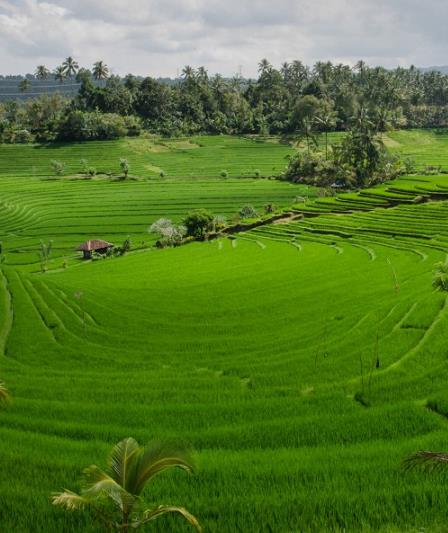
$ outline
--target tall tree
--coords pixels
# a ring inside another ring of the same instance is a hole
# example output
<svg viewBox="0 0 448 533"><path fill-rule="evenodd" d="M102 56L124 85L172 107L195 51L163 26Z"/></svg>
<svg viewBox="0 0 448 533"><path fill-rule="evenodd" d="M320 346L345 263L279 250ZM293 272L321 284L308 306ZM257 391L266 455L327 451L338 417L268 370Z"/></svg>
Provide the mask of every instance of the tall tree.
<svg viewBox="0 0 448 533"><path fill-rule="evenodd" d="M182 76L184 80L191 80L195 78L195 69L189 65L186 65L182 70Z"/></svg>
<svg viewBox="0 0 448 533"><path fill-rule="evenodd" d="M328 133L336 127L337 121L337 113L328 106L325 106L316 113L315 120L316 122L324 132L325 138L325 156L328 160Z"/></svg>
<svg viewBox="0 0 448 533"><path fill-rule="evenodd" d="M73 57L69 56L65 60L62 65L64 69L64 71L67 77L71 77L75 76L79 68L79 64L75 61Z"/></svg>
<svg viewBox="0 0 448 533"><path fill-rule="evenodd" d="M28 91L30 89L31 85L30 81L27 79L23 79L19 84L19 88L20 92L24 93Z"/></svg>
<svg viewBox="0 0 448 533"><path fill-rule="evenodd" d="M258 67L258 72L262 75L268 72L272 67L272 66L269 61L265 58L264 58L259 62Z"/></svg>
<svg viewBox="0 0 448 533"><path fill-rule="evenodd" d="M62 84L66 78L66 73L65 69L63 65L61 65L55 68L54 75L55 79L61 83Z"/></svg>
<svg viewBox="0 0 448 533"><path fill-rule="evenodd" d="M44 65L39 65L36 67L35 76L36 78L40 80L44 80L48 78L50 74L50 72L46 66Z"/></svg>
<svg viewBox="0 0 448 533"><path fill-rule="evenodd" d="M106 80L109 74L109 69L107 65L102 61L98 61L94 63L92 71L94 79L99 80Z"/></svg>

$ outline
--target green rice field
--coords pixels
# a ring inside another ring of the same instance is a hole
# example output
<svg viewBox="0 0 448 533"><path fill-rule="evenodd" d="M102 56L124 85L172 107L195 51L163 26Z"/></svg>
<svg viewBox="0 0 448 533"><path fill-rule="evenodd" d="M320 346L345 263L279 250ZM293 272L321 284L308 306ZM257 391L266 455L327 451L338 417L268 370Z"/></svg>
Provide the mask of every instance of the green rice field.
<svg viewBox="0 0 448 533"><path fill-rule="evenodd" d="M402 471L402 457L419 449L448 450L448 299L443 293L432 292L433 264L448 257L448 176L408 176L374 189L322 199L311 189L265 178L282 169L290 148L274 142L221 136L169 141L171 147L140 139L58 147L0 146L0 237L4 259L0 266L0 372L13 396L13 404L0 414L0 523L4 532L97 532L87 513L68 514L50 504L50 494L63 488L76 489L81 470L92 462L101 465L112 444L130 435L143 443L152 439L178 439L194 447L199 470L192 478L181 472L159 476L146 494L148 502L183 505L198 517L207 533L376 532L447 532L447 475ZM162 250L153 249L147 227L162 215L178 221L192 208L205 207L230 217L247 203L259 208L271 201L291 213L291 217L234 236ZM129 234L136 248L126 256L83 262L73 249L86 238L104 238L119 242ZM118 173L118 157L128 157L133 178L123 181L101 175L89 181L80 175L79 159L86 158L102 172ZM448 158L436 141L432 151L412 141L415 132L400 132L395 139L430 165ZM168 533L191 530L180 518L162 518L152 529ZM47 273L39 271L39 240L55 242ZM63 177L51 177L50 160L63 160L67 170ZM162 179L154 166L167 172Z"/></svg>

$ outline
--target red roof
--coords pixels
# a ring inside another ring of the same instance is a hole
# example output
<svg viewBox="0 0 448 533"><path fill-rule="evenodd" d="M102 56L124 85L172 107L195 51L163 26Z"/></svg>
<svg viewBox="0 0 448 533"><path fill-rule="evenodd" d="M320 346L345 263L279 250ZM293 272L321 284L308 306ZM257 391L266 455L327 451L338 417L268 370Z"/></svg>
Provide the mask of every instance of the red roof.
<svg viewBox="0 0 448 533"><path fill-rule="evenodd" d="M103 240L88 240L80 245L77 249L79 251L90 251L99 250L112 247L114 245L113 244Z"/></svg>

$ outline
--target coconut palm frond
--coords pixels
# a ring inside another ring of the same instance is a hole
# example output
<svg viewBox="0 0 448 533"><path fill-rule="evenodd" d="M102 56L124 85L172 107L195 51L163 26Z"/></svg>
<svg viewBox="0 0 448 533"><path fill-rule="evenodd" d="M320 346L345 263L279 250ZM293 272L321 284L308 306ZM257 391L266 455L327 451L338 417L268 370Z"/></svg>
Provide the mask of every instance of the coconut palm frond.
<svg viewBox="0 0 448 533"><path fill-rule="evenodd" d="M143 518L137 522L138 525L142 525L146 523L156 519L166 514L173 513L177 513L181 515L200 533L202 533L202 528L199 523L197 519L183 507L169 506L160 506L156 509L151 511L148 510L143 513Z"/></svg>
<svg viewBox="0 0 448 533"><path fill-rule="evenodd" d="M109 475L95 465L92 465L83 471L83 485L82 496L91 500L102 496L106 496L109 498L122 510L129 505L130 501L134 502L135 499Z"/></svg>
<svg viewBox="0 0 448 533"><path fill-rule="evenodd" d="M10 399L10 395L8 390L4 384L4 383L0 381L0 404L3 403L9 403Z"/></svg>
<svg viewBox="0 0 448 533"><path fill-rule="evenodd" d="M448 291L448 263L439 262L435 265L433 281L432 284L434 289L440 291Z"/></svg>
<svg viewBox="0 0 448 533"><path fill-rule="evenodd" d="M183 508L172 506L161 506L156 509L141 512L143 502L140 495L148 481L155 475L169 468L178 467L190 472L193 468L189 452L178 446L171 446L161 443L151 445L147 447L140 446L136 440L129 438L120 442L114 447L110 456L108 468L104 471L94 464L83 470L83 484L80 494L66 490L61 493L57 493L52 496L52 504L61 506L70 511L89 507L103 523L108 530L112 528L123 530L136 529L146 523L166 513L179 513L193 526L201 533L201 529L196 518ZM116 522L117 514L121 514L121 522Z"/></svg>
<svg viewBox="0 0 448 533"><path fill-rule="evenodd" d="M423 451L419 451L407 457L403 462L403 465L406 470L421 468L425 470L430 471L441 470L448 467L448 453L440 452Z"/></svg>
<svg viewBox="0 0 448 533"><path fill-rule="evenodd" d="M162 442L155 442L143 449L134 459L134 468L132 478L129 478L129 487L126 489L133 494L140 494L148 481L156 475L170 468L180 468L190 473L194 471L193 461L188 450Z"/></svg>
<svg viewBox="0 0 448 533"><path fill-rule="evenodd" d="M83 509L90 503L88 499L74 492L68 490L64 490L64 492L56 493L52 494L52 501L53 505L61 506L70 511Z"/></svg>
<svg viewBox="0 0 448 533"><path fill-rule="evenodd" d="M113 479L125 489L127 490L127 481L133 467L133 461L136 455L141 449L137 441L132 438L128 438L119 442L113 449L109 459L109 466Z"/></svg>

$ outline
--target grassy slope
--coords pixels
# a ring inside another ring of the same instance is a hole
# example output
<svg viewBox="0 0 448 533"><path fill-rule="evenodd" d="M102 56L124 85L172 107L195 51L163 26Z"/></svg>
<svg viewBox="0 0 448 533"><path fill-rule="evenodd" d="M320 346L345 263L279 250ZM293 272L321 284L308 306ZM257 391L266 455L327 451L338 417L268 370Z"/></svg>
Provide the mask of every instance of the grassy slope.
<svg viewBox="0 0 448 533"><path fill-rule="evenodd" d="M83 516L67 516L48 505L48 493L64 486L73 487L81 466L101 461L110 444L130 434L143 441L156 437L181 437L198 449L199 474L191 479L181 473L158 478L150 494L159 503L182 503L201 518L208 531L398 531L432 528L444 522L448 498L442 478L403 473L398 466L403 455L421 447L446 448L448 429L444 418L423 408L426 397L445 405L447 319L444 296L430 292L433 262L444 258L448 236L448 208L446 202L343 215L325 214L318 218L260 228L237 238L192 245L173 250L151 251L71 268L64 272L29 274L29 268L3 264L6 286L0 281L0 309L8 315L8 291L12 294L14 320L0 368L15 397L14 406L0 416L1 498L0 520L6 531L90 531ZM66 215L68 206L59 214L46 187L75 187L74 191L122 187L121 183L16 181L17 213L9 219L8 239L20 249L21 239L13 230L23 205L36 201L36 218L28 220L28 233L39 224L54 238L52 220ZM184 531L180 522L160 521L161 531ZM180 180L177 191L192 195L201 181L192 181L189 194ZM367 408L352 399L358 391L372 404ZM118 207L112 202L102 216L112 216ZM426 237L392 236L410 230ZM123 202L123 217L129 217L131 201ZM381 367L370 374L371 365L378 355ZM148 182L126 183L137 191ZM85 225L86 213L78 212L79 225ZM183 201L173 193L173 206ZM98 225L104 218L98 214L93 220ZM81 301L73 295L82 290Z"/></svg>
<svg viewBox="0 0 448 533"><path fill-rule="evenodd" d="M0 146L0 237L8 264L24 264L38 261L39 240L54 240L54 256L70 255L79 243L89 238L103 238L118 244L129 235L137 245L155 240L147 232L149 225L160 217L168 217L178 221L190 210L199 207L207 207L215 213L230 217L248 202L259 209L271 202L281 206L290 206L296 196L308 193L307 188L254 177L257 169L263 177L278 172L285 166L285 156L291 151L288 147L270 142L258 142L254 140L219 136L170 141L159 144L147 139L128 139L122 141L46 147L18 146ZM86 159L101 172L118 171L118 162L121 156L127 157L131 166L131 173L139 177L123 182L102 176L92 180L68 174L82 171L81 159ZM66 166L66 175L58 178L49 176L52 159L62 160ZM162 166L168 174L163 178L159 178L159 173L147 168L150 163ZM229 173L228 178L220 178L219 174L224 167Z"/></svg>
<svg viewBox="0 0 448 533"><path fill-rule="evenodd" d="M286 164L285 157L293 151L289 146L250 138L222 136L208 137L204 136L187 139L165 140L130 138L124 140L44 145L2 145L0 152L0 175L48 177L52 175L51 160L57 160L65 163L65 174L70 175L82 172L83 166L80 160L84 159L99 172L120 174L119 159L125 156L128 160L131 168L130 173L143 178L157 177L162 169L167 177L217 178L223 170L227 171L230 177L254 177L257 169L262 177L280 173Z"/></svg>
<svg viewBox="0 0 448 533"><path fill-rule="evenodd" d="M417 170L421 171L427 166L440 166L443 171L448 171L448 131L444 128L439 130L402 130L389 132L383 136L384 143L392 152L396 152L412 159L416 166ZM329 143L339 143L341 139L341 134L339 133L329 134ZM323 135L320 139L321 147L324 144Z"/></svg>

